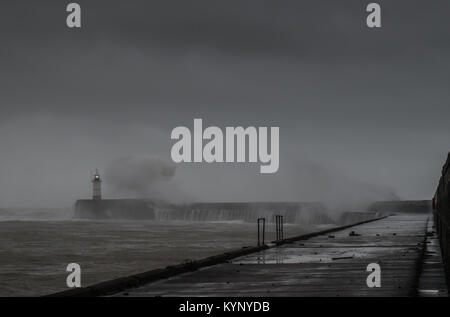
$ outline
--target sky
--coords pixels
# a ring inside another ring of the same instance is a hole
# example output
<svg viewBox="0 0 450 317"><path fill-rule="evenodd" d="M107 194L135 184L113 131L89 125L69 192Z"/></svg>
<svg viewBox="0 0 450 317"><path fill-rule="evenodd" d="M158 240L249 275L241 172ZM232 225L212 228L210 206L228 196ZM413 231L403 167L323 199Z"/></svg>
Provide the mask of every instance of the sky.
<svg viewBox="0 0 450 317"><path fill-rule="evenodd" d="M240 0L78 1L82 11L82 29L69 29L66 25L66 1L4 1L0 5L0 206L54 207L72 205L78 198L90 198L91 192L90 175L98 168L104 177L104 198L115 198L144 195L142 191L126 190L114 181L141 172L146 176L139 180L149 198L183 201L330 201L401 199L429 199L433 194L449 148L450 84L450 41L449 2L417 0L378 1L382 10L382 28L370 29L365 25L367 1L299 0ZM194 118L202 118L204 126L280 126L280 170L274 174L260 175L259 164L171 164L170 150L174 142L170 138L171 130L178 126L192 127ZM164 166L171 169L170 177L155 177Z"/></svg>

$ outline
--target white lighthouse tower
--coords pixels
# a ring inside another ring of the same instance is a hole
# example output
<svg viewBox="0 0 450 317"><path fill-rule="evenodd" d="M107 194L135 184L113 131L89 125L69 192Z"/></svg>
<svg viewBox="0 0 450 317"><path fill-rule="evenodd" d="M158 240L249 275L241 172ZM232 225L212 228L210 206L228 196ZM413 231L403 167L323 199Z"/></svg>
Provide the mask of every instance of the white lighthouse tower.
<svg viewBox="0 0 450 317"><path fill-rule="evenodd" d="M101 187L102 180L98 171L97 169L96 172L92 180L93 188L93 200L102 200Z"/></svg>

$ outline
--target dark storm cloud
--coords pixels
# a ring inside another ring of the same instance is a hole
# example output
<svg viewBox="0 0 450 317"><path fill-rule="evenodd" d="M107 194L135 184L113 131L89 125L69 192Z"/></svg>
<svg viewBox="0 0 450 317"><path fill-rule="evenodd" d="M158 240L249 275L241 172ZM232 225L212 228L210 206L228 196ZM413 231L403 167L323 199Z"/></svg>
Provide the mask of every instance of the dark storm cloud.
<svg viewBox="0 0 450 317"><path fill-rule="evenodd" d="M75 32L59 26L65 22L65 1L3 1L1 5L1 34L5 41L26 46L26 41L36 44L59 46L58 41L73 42L73 47L80 45L93 45L92 41L105 40L117 45L160 48L165 46L172 49L201 48L215 49L230 53L277 54L299 57L306 56L327 56L355 58L363 54L376 55L402 55L412 49L421 50L449 46L447 15L450 9L448 1L434 1L430 4L425 1L378 1L383 7L383 30L368 30L364 24L366 16L365 7L370 1L350 0L345 1L249 0L209 0L121 1L98 1L79 1L83 11L83 29Z"/></svg>
<svg viewBox="0 0 450 317"><path fill-rule="evenodd" d="M450 60L450 29L447 17L450 11L449 1L381 1L383 28L375 30L365 27L367 1L230 0L80 1L83 27L77 31L65 27L67 1L1 1L0 6L0 146L4 152L0 159L0 204L41 203L70 203L76 198L89 195L89 172L97 167L101 169L118 157L133 156L169 158L171 129L178 125L189 125L194 117L202 117L207 125L279 125L281 133L281 173L262 179L252 168L215 166L208 168L181 165L174 180L181 182L191 196L208 200L238 199L309 200L321 196L306 190L300 193L291 188L304 187L310 182L307 172L303 179L289 177L286 171L308 160L352 179L351 184L369 183L388 186L404 197L428 197L433 191L450 134L447 118L450 114Z"/></svg>

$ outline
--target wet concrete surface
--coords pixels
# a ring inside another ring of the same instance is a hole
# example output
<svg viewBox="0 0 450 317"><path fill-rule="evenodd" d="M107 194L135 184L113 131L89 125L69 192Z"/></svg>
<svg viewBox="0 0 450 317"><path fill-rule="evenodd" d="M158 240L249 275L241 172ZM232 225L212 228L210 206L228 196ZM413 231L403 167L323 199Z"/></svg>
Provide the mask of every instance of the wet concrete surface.
<svg viewBox="0 0 450 317"><path fill-rule="evenodd" d="M329 235L323 235L278 246L238 258L231 261L155 282L119 293L115 296L420 296L447 296L442 261L438 244L436 238L427 233L432 229L431 215L416 215L395 215L387 218L339 231ZM378 263L381 268L381 288L368 288L366 281L367 277L370 273L365 270L370 263Z"/></svg>
<svg viewBox="0 0 450 317"><path fill-rule="evenodd" d="M448 292L445 280L445 274L442 265L443 261L439 244L439 242L434 223L430 221L427 228L427 242L425 246L425 250L421 273L419 281L418 294L422 297L448 296Z"/></svg>

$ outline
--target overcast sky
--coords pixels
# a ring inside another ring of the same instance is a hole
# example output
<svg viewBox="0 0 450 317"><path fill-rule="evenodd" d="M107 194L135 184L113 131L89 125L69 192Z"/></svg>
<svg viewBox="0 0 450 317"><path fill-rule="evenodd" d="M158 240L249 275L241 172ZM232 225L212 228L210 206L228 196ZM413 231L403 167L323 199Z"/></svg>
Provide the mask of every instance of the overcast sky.
<svg viewBox="0 0 450 317"><path fill-rule="evenodd" d="M450 40L450 1L378 1L382 8L382 29L367 29L365 7L371 1L297 0L244 0L78 1L82 9L82 29L67 29L65 8L69 1L1 1L0 9L0 206L70 206L76 199L90 197L90 173L98 168L102 171L121 158L170 160L171 130L180 125L191 127L194 118L203 118L205 126L280 126L280 170L274 175L259 175L259 164L180 164L171 180L162 180L163 198L178 200L217 201L254 201L275 200L308 201L326 199L352 199L356 196L380 199L396 196L406 199L427 199L432 196L450 144ZM104 179L105 197L121 197Z"/></svg>

